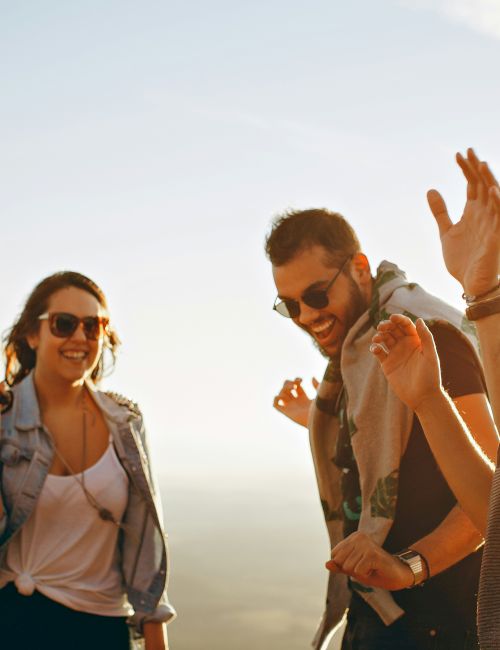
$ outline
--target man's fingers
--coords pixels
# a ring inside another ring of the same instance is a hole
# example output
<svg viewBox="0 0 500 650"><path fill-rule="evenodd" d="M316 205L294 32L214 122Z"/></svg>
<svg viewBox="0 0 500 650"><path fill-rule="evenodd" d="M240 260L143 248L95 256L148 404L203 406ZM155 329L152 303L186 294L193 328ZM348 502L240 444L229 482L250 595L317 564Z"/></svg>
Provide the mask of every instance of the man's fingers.
<svg viewBox="0 0 500 650"><path fill-rule="evenodd" d="M427 192L427 198L429 206L438 226L440 236L443 236L452 225L452 222L449 216L444 200L439 192L434 189L432 189Z"/></svg>
<svg viewBox="0 0 500 650"><path fill-rule="evenodd" d="M356 574L356 567L360 562L363 558L363 552L355 547L350 554L342 564L342 571L350 575Z"/></svg>
<svg viewBox="0 0 500 650"><path fill-rule="evenodd" d="M274 397L273 404L274 408L281 410L285 408L287 404L287 400L288 399L284 398L281 394Z"/></svg>
<svg viewBox="0 0 500 650"><path fill-rule="evenodd" d="M301 397L305 395L305 393L301 386L302 378L297 378L294 380L286 380L283 384L280 395L285 395L289 397L295 397L293 398Z"/></svg>
<svg viewBox="0 0 500 650"><path fill-rule="evenodd" d="M479 173L482 180L485 185L489 188L498 187L498 182L486 162L481 162L479 168Z"/></svg>
<svg viewBox="0 0 500 650"><path fill-rule="evenodd" d="M292 391L292 395L294 393L299 397L306 396L306 394L301 384L302 380L301 378L296 378L294 384Z"/></svg>
<svg viewBox="0 0 500 650"><path fill-rule="evenodd" d="M488 190L492 182L495 183L495 179L488 169L485 174L483 171L483 164L487 167L486 163L481 162L471 147L467 151L467 161L475 176L478 196L481 202L486 203L488 199Z"/></svg>
<svg viewBox="0 0 500 650"><path fill-rule="evenodd" d="M352 572L357 563L359 562L364 552L354 543L349 539L346 543L339 545L332 550L331 559L342 571L348 573Z"/></svg>
<svg viewBox="0 0 500 650"><path fill-rule="evenodd" d="M481 162L477 156L473 148L469 147L471 148L468 148L466 153L467 157L467 161L472 169L477 173L479 172L479 168L481 164Z"/></svg>
<svg viewBox="0 0 500 650"><path fill-rule="evenodd" d="M341 573L341 570L339 566L332 560L328 560L325 564L326 568L333 573Z"/></svg>
<svg viewBox="0 0 500 650"><path fill-rule="evenodd" d="M494 207L498 216L500 213L500 188L496 186L495 186L491 188L489 193Z"/></svg>
<svg viewBox="0 0 500 650"><path fill-rule="evenodd" d="M361 559L355 567L354 572L360 579L370 577L374 572L374 563L372 557L362 557Z"/></svg>
<svg viewBox="0 0 500 650"><path fill-rule="evenodd" d="M337 544L331 551L331 560L335 562L340 568L353 550L354 546L352 540L348 537Z"/></svg>
<svg viewBox="0 0 500 650"><path fill-rule="evenodd" d="M473 200L477 199L477 187L478 177L475 172L473 168L471 163L459 153L456 153L456 160L462 171L467 181L467 200Z"/></svg>
<svg viewBox="0 0 500 650"><path fill-rule="evenodd" d="M319 388L320 382L314 377L312 377L312 384L314 389L317 390Z"/></svg>
<svg viewBox="0 0 500 650"><path fill-rule="evenodd" d="M467 161L475 176L476 180L485 184L488 188L494 185L499 185L495 177L489 168L488 163L479 159L472 148L467 149Z"/></svg>

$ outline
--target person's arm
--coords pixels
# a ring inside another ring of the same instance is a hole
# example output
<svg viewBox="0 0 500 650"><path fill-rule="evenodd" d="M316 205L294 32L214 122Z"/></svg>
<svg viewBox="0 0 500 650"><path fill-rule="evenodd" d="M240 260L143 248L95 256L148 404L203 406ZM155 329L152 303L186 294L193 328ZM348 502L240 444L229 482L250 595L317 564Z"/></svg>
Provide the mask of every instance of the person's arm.
<svg viewBox="0 0 500 650"><path fill-rule="evenodd" d="M486 452L492 457L497 442L496 433L489 432L486 439L475 440L453 402L446 393L441 384L439 360L432 335L423 321L418 319L416 326L404 315L392 315L389 320L381 323L373 340L372 351L376 356L391 387L400 399L415 412L421 423L430 447L444 476L462 508L481 532L485 533L489 497L494 467Z"/></svg>
<svg viewBox="0 0 500 650"><path fill-rule="evenodd" d="M469 148L466 159L457 153L457 162L461 168L467 181L467 198L462 217L457 223L453 224L449 216L444 200L436 190L429 190L428 195L428 203L438 225L444 260L449 273L458 280L467 296L477 296L479 301L500 295L498 285L500 266L500 190L496 180L485 162L480 162L473 150ZM499 358L499 333L500 315L496 313L476 321L484 365L485 374L490 400L497 425L500 425L500 374L496 366Z"/></svg>
<svg viewBox="0 0 500 650"><path fill-rule="evenodd" d="M367 586L380 587L391 590L402 589L413 585L413 575L409 568L396 557L383 549L367 535L358 531L345 539L332 549L331 558L325 565L330 571L344 573ZM411 544L410 548L420 553L427 562L430 577L442 572L460 561L474 551L482 544L486 521L471 519L460 507L455 506L436 529L427 535ZM450 422L452 426L460 423L472 443L477 446L456 408L463 408L465 403L467 409L465 414L470 423L482 422L484 416L481 395L469 395L455 400L457 407L438 385L436 393L445 397L447 406L452 414ZM482 439L487 446L491 447L491 436L494 432L491 422ZM458 437L457 432L447 431L442 437L450 449L450 438ZM439 419L442 412L435 415L438 428L441 432L448 422ZM433 412L436 404L422 405L425 411ZM439 365L437 365L437 375L439 378ZM432 441L428 440L433 452ZM490 485L492 473L490 470Z"/></svg>
<svg viewBox="0 0 500 650"><path fill-rule="evenodd" d="M149 567L141 560L143 571L150 571L152 579L160 568L159 563L161 556L161 549L159 545L159 535L167 553L167 538L163 525L163 511L159 487L153 465L142 414L136 424L136 428L142 448L140 452L146 458L145 469L149 479L151 494L153 499L161 528L161 533L156 529L154 536L150 533L143 537L141 552L149 559ZM142 629L145 641L145 650L168 650L168 644L166 626L177 617L175 610L168 600L167 590L169 575L169 567L167 561L167 572L165 578L164 592L161 596L154 612L149 612L145 617L143 612L136 611L130 622ZM151 527L147 526L147 530L151 531Z"/></svg>
<svg viewBox="0 0 500 650"><path fill-rule="evenodd" d="M490 415L478 364L471 349L459 336L447 328L436 325L434 331L443 367L442 373L435 346L431 364L419 366L408 352L415 352L414 341L407 341L398 323L401 319L397 315L393 320L379 324L379 334L374 337L383 369L391 386L402 400L414 411L418 411L421 400L425 398L427 385L430 391L445 395L441 381L454 397L453 401L447 398L446 405L452 409L453 423L461 422L465 430L474 432L475 444L481 447L493 458L496 452L497 442L496 430ZM365 534L356 533L334 548L328 568L345 573L369 586L378 586L394 590L409 586L408 582L412 577L400 560L381 548ZM420 553L427 561L431 577L454 565L478 548L483 541L481 533L460 507L455 506L437 527L424 537L413 541L410 548ZM445 432L444 438L450 447L453 442L454 433L443 427L444 422L437 418L439 430ZM395 358L392 351L406 342L408 355ZM415 329L410 319L404 318L401 323L408 323Z"/></svg>
<svg viewBox="0 0 500 650"><path fill-rule="evenodd" d="M473 438L452 401L444 391L439 391L421 404L416 413L421 423L434 456L438 459L441 471L463 510L470 518L481 533L485 536L487 521L489 497L495 466L483 449Z"/></svg>
<svg viewBox="0 0 500 650"><path fill-rule="evenodd" d="M143 626L145 650L168 650L168 642L166 625L164 623L154 622L146 622Z"/></svg>
<svg viewBox="0 0 500 650"><path fill-rule="evenodd" d="M413 586L414 577L409 567L398 558L382 548L366 534L359 531L352 534L333 548L331 554L331 558L325 565L331 572L344 573L366 586L379 587L394 591ZM483 538L471 521L458 507L454 507L440 525L428 535L412 544L410 548L420 553L426 560L429 570L426 579L440 573L465 558L482 544Z"/></svg>
<svg viewBox="0 0 500 650"><path fill-rule="evenodd" d="M500 358L500 313L496 313L480 319L475 322L480 345L483 364L486 381L489 393L489 397L497 426L500 428L500 374L498 366Z"/></svg>

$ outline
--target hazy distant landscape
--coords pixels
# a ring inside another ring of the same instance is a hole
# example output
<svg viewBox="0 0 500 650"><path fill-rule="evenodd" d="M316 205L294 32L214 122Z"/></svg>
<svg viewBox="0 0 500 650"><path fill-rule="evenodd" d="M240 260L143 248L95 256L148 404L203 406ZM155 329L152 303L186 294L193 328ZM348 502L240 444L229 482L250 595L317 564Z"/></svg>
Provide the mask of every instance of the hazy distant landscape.
<svg viewBox="0 0 500 650"><path fill-rule="evenodd" d="M322 611L327 576L324 563L328 556L328 545L316 493L304 484L295 487L293 496L284 496L283 491L287 486L279 485L226 491L209 487L188 493L170 485L165 498L172 564L172 575L169 592L170 598L178 610L179 617L169 628L172 650L256 650L302 650L309 647Z"/></svg>

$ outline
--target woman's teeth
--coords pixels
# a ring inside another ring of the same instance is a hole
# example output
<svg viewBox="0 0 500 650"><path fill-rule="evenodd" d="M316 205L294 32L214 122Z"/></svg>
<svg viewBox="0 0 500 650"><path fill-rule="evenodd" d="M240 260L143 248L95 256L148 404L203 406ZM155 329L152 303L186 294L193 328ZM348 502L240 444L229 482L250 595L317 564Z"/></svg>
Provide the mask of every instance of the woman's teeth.
<svg viewBox="0 0 500 650"><path fill-rule="evenodd" d="M80 352L67 351L61 353L64 358L72 360L83 360L87 355L87 353L82 351Z"/></svg>

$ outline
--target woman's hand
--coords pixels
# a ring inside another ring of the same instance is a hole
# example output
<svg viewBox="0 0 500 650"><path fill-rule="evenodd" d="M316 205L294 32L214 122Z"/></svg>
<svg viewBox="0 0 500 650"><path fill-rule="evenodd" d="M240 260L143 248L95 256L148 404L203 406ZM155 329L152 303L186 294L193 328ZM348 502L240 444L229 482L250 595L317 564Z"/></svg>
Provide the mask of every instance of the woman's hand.
<svg viewBox="0 0 500 650"><path fill-rule="evenodd" d="M307 428L310 407L313 400L308 397L301 385L302 379L297 377L294 381L288 380L285 381L280 391L275 397L273 403L274 408L275 408L295 422ZM313 377L312 382L315 389L319 387L319 382Z"/></svg>
<svg viewBox="0 0 500 650"><path fill-rule="evenodd" d="M466 159L458 153L456 159L467 181L467 198L461 219L456 224L452 223L442 196L434 189L430 190L427 195L429 205L439 228L444 260L449 273L460 282L467 295L480 295L489 291L497 285L500 265L500 191L498 183L485 162L480 162L472 149L468 149Z"/></svg>
<svg viewBox="0 0 500 650"><path fill-rule="evenodd" d="M398 590L412 586L414 582L414 576L409 566L384 550L367 535L359 531L352 534L335 546L331 553L331 560L326 563L326 567L332 572L339 572L347 575L366 586L379 587L390 590Z"/></svg>
<svg viewBox="0 0 500 650"><path fill-rule="evenodd" d="M398 314L390 315L390 320L381 322L375 335L370 350L377 358L390 385L398 397L414 411L429 397L436 395L441 389L440 371L439 360L432 335L423 321L418 318L416 327L408 317Z"/></svg>

